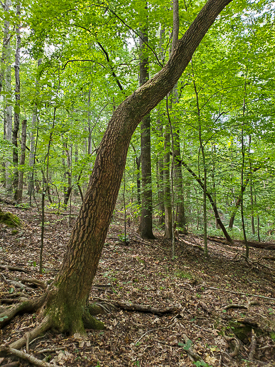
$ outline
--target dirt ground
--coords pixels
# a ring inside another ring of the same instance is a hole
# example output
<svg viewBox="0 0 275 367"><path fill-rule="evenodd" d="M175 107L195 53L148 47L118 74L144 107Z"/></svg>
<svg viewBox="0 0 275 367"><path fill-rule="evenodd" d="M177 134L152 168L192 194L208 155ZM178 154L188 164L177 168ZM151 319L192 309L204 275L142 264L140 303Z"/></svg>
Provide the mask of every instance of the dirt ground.
<svg viewBox="0 0 275 367"><path fill-rule="evenodd" d="M204 257L199 236L181 235L176 243L176 258L171 260L171 242L164 239L162 233L156 233L156 240L147 241L140 238L133 224L128 223L127 228L129 244L119 241L124 226L115 219L110 228L91 293L91 301L99 303L107 313L97 317L105 323L105 331L87 330L87 338L56 334L52 330L29 344L29 353L56 366L95 366L99 367L148 366L275 366L275 262L274 251L251 248L249 262L244 259L244 248L240 246L231 246L209 241L209 258ZM35 208L26 210L3 204L1 208L18 215L23 221L23 226L18 231L0 224L0 308L11 304L21 296L34 297L46 291L25 278L37 279L47 284L51 283L59 269L77 211L74 207L72 218L65 214L59 215L47 213L43 257L43 274L39 275L39 260L41 227L39 214ZM33 314L17 315L11 323L0 331L0 345L13 342L35 327L39 321L39 315ZM0 366L27 366L31 364L15 357L0 358ZM6 269L6 265L20 269ZM21 281L22 286L12 281Z"/></svg>

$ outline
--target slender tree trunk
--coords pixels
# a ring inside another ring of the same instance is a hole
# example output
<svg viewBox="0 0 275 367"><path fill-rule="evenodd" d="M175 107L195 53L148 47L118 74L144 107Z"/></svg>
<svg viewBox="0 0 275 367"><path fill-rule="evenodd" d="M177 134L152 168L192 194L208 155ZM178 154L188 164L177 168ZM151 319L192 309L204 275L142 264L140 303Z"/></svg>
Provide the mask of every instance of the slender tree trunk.
<svg viewBox="0 0 275 367"><path fill-rule="evenodd" d="M127 152L132 135L139 123L171 90L188 64L193 54L203 37L218 15L231 0L209 0L178 44L175 51L164 68L150 80L138 89L117 107L109 123L98 150L94 167L86 194L70 238L61 268L47 295L46 313L51 322L51 326L55 329L72 333L84 333L85 309L102 250L117 198L126 162Z"/></svg>
<svg viewBox="0 0 275 367"><path fill-rule="evenodd" d="M251 176L250 183L250 193L251 211L251 226L252 234L255 235L255 226L254 209L253 191L253 186L252 169L252 164L250 155L251 153L251 135L249 135L249 158L250 176Z"/></svg>
<svg viewBox="0 0 275 367"><path fill-rule="evenodd" d="M185 235L187 233L186 226L186 221L184 203L183 180L181 165L177 159L173 160L174 169L175 183L174 188L176 196L177 208L176 213L177 213L176 217L177 225L182 231ZM173 0L173 28L172 49L172 53L175 49L178 41L179 29L179 5L178 0ZM181 157L180 144L180 131L176 126L173 130L172 140L173 142L173 149L174 157ZM178 98L177 83L173 89L170 107L173 109L173 105L178 104Z"/></svg>
<svg viewBox="0 0 275 367"><path fill-rule="evenodd" d="M209 200L215 215L216 220L228 242L232 243L233 242L224 225L220 218L218 210L216 205L211 195L207 190L206 192L206 196L207 196ZM201 179L197 176L195 172L193 172L183 160L180 160L181 163L187 170L195 179L203 190L204 190L204 184Z"/></svg>
<svg viewBox="0 0 275 367"><path fill-rule="evenodd" d="M11 49L10 40L11 36L10 31L10 22L7 20L5 20L4 25L4 29L3 52L2 56L4 57L3 69L2 79L4 83L4 89L7 94L5 97L4 118L5 139L10 142L12 142L12 106L10 101L11 99ZM9 159L5 164L5 170L6 168L5 177L5 182L7 191L10 192L12 191L11 165ZM11 0L6 0L4 10L8 18L11 4Z"/></svg>
<svg viewBox="0 0 275 367"><path fill-rule="evenodd" d="M204 249L204 253L206 257L208 255L207 238L207 172L205 154L202 136L202 129L201 112L199 100L199 96L195 80L194 71L193 72L193 82L195 95L196 97L197 113L199 129L198 128L199 134L199 139L200 149L202 157L203 169L203 229ZM193 63L192 65L192 71L193 69Z"/></svg>
<svg viewBox="0 0 275 367"><path fill-rule="evenodd" d="M13 138L12 136L13 148L13 156L14 174L13 181L14 195L14 199L17 203L19 199L18 194L18 185L19 181L18 166L19 159L18 150L18 137L20 118L20 59L21 38L20 29L20 23L16 30L16 44L15 63L14 67L15 71L15 100L14 119ZM20 17L20 4L18 3L16 7L16 13L17 17Z"/></svg>
<svg viewBox="0 0 275 367"><path fill-rule="evenodd" d="M141 211L140 224L139 231L142 238L151 239L155 239L152 229L153 225L152 210L152 188L151 165L151 138L150 129L151 121L149 113L142 119L141 126L141 156L140 156L142 184L141 199ZM146 43L148 43L148 28L146 25L140 33L140 86L147 82L149 78L149 65L146 47Z"/></svg>
<svg viewBox="0 0 275 367"><path fill-rule="evenodd" d="M8 20L4 20L3 34L3 38L2 51L0 69L0 92L1 94L2 90L6 90L5 82L6 80L6 69L8 64L7 59L7 58L10 54L10 24ZM2 163L3 171L3 179L4 187L7 187L7 184L6 180L7 176L7 168L8 164L4 159ZM7 123L6 108L4 107L3 116L4 114L4 122L3 137L5 141L7 138L6 132L7 128ZM10 0L6 0L4 5L3 6L4 14L7 15L9 11L10 5ZM6 97L4 95L4 104L5 106L5 101Z"/></svg>
<svg viewBox="0 0 275 367"><path fill-rule="evenodd" d="M79 157L78 146L77 142L74 146L74 157L75 165L77 168ZM77 196L79 192L78 193L77 183L76 181L76 185L74 182L74 195Z"/></svg>
<svg viewBox="0 0 275 367"><path fill-rule="evenodd" d="M173 228L172 219L171 193L170 174L170 149L171 145L170 140L170 127L167 123L165 127L164 138L164 164L163 171L164 185L163 183L164 189L164 197L165 219L165 237L171 239L172 239L172 232Z"/></svg>
<svg viewBox="0 0 275 367"><path fill-rule="evenodd" d="M252 177L253 173L257 171L263 167L254 167L253 170L251 166L249 176L246 178L242 186L241 185L241 190L239 196L237 200L233 211L229 222L229 227L230 229L234 227L233 226L236 214L241 204L243 197L244 193L249 182Z"/></svg>
<svg viewBox="0 0 275 367"><path fill-rule="evenodd" d="M37 103L35 100L35 105L33 109L32 116L32 124L30 134L30 147L29 160L29 164L30 172L28 178L28 194L30 198L30 206L31 204L31 198L32 194L34 191L34 178L35 174L34 170L35 164L35 157L36 145L37 143L35 137L35 129L36 131L36 135L38 139L37 120ZM38 95L39 91L39 84L37 78L36 80L36 96ZM38 68L41 64L42 60L40 58L38 61Z"/></svg>
<svg viewBox="0 0 275 367"><path fill-rule="evenodd" d="M159 220L158 222L160 226L163 226L165 222L165 218L164 214L165 210L164 203L164 176L163 155L163 149L160 154L160 152L158 152L157 159L157 165L156 169L157 177L156 177L158 193L158 202ZM157 124L158 126L157 131L158 129L158 136L163 142L163 127L160 119L159 119Z"/></svg>
<svg viewBox="0 0 275 367"><path fill-rule="evenodd" d="M245 161L245 157L246 151L245 153L244 136L244 121L242 122L241 137L241 151L242 157L241 178L241 192L243 193L245 189L244 188L244 177ZM244 240L246 251L246 259L250 258L249 257L249 246L247 242L246 230L245 226L244 211L244 202L243 198L244 196L242 194L241 203L241 211L242 227ZM244 118L245 117L246 109L246 80L245 78L244 87L244 93L243 108L243 112L242 117Z"/></svg>
<svg viewBox="0 0 275 367"><path fill-rule="evenodd" d="M91 117L90 105L91 103L91 88L89 89L88 98L88 117L87 115L88 123L88 155L90 156L92 153L92 134ZM91 167L91 164L90 165Z"/></svg>
<svg viewBox="0 0 275 367"><path fill-rule="evenodd" d="M64 143L63 145L67 159L67 167L64 162L65 171L64 178L66 180L67 177L67 184L64 188L64 204L65 208L68 204L72 189L72 185L71 166L71 161L70 150L68 147L67 143Z"/></svg>
<svg viewBox="0 0 275 367"><path fill-rule="evenodd" d="M26 134L27 122L28 121L24 120L22 122L22 130L21 147L20 166L19 175L18 190L17 197L17 201L20 202L22 201L23 192L23 188L24 168L25 163L26 147Z"/></svg>
<svg viewBox="0 0 275 367"><path fill-rule="evenodd" d="M140 157L136 157L135 162L136 160L137 170L137 200L138 204L141 205L141 188L140 171L141 157L139 156Z"/></svg>

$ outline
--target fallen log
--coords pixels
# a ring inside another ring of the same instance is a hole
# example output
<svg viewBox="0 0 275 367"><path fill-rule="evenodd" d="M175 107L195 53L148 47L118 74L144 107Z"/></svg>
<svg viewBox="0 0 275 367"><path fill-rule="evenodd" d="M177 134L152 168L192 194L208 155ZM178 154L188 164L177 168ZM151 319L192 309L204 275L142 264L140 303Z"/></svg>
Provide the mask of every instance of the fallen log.
<svg viewBox="0 0 275 367"><path fill-rule="evenodd" d="M247 241L248 246L254 248L259 248L267 250L275 250L275 243L269 242L248 241ZM241 240L234 240L233 243L230 244L226 239L222 237L212 236L208 236L207 239L214 242L220 243L231 246L234 245L245 245L245 241Z"/></svg>
<svg viewBox="0 0 275 367"><path fill-rule="evenodd" d="M122 309L127 311L138 312L150 313L158 315L170 314L175 312L178 311L178 308L174 307L160 309L149 306L137 304L120 302L118 301L114 301L97 298L96 301L96 305L100 307L104 306L109 305L116 308Z"/></svg>

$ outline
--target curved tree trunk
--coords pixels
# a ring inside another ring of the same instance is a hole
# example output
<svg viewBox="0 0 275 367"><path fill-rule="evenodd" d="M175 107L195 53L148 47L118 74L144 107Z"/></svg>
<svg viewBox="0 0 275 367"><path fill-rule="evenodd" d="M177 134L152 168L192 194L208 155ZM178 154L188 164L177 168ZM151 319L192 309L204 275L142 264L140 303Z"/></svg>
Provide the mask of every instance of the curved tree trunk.
<svg viewBox="0 0 275 367"><path fill-rule="evenodd" d="M175 51L163 69L150 80L140 87L119 106L113 114L99 148L94 167L83 203L68 244L63 263L59 273L49 293L46 308L46 314L50 317L55 328L62 331L77 332L84 332L83 315L85 318L85 309L99 260L118 195L119 189L125 166L127 152L131 137L139 123L167 94L173 87L188 64L193 54L207 31L222 10L231 0L209 0L185 34L177 44Z"/></svg>

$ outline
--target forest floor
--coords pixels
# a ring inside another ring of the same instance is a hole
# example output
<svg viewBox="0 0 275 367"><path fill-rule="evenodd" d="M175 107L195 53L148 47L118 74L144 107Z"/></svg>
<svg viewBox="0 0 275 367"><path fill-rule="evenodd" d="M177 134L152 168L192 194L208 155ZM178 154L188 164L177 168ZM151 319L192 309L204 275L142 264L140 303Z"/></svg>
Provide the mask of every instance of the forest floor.
<svg viewBox="0 0 275 367"><path fill-rule="evenodd" d="M190 235L180 237L176 244L176 258L171 260L171 242L164 239L162 233L156 233L156 240L147 241L140 238L133 224L127 226L129 243L120 242L119 237L123 231L123 224L115 221L110 227L91 294L91 300L104 304L103 308L112 312L98 316L105 324L105 330L99 331L87 330L87 338L57 334L51 331L31 342L29 353L40 359L44 359L56 366L95 366L100 367L145 366L275 366L275 265L273 251L251 248L249 262L244 259L244 248L239 245L229 246L209 241L209 257L205 258L201 247L201 238ZM18 215L25 222L17 231L0 224L0 289L1 307L23 295L34 297L43 293L43 289L25 280L32 278L50 284L60 267L73 222L67 215L46 214L46 222L43 259L44 274L40 275L38 269L40 245L40 216L36 209L24 210L3 204L2 208ZM11 343L35 327L37 323L35 314L17 315L11 323L0 331L0 344ZM11 358L0 358L0 366L26 366L30 364ZM147 312L138 312L136 305L147 307ZM5 269L3 265L22 268L18 270ZM24 288L12 281L20 281L28 286ZM125 310L131 304L134 311Z"/></svg>

